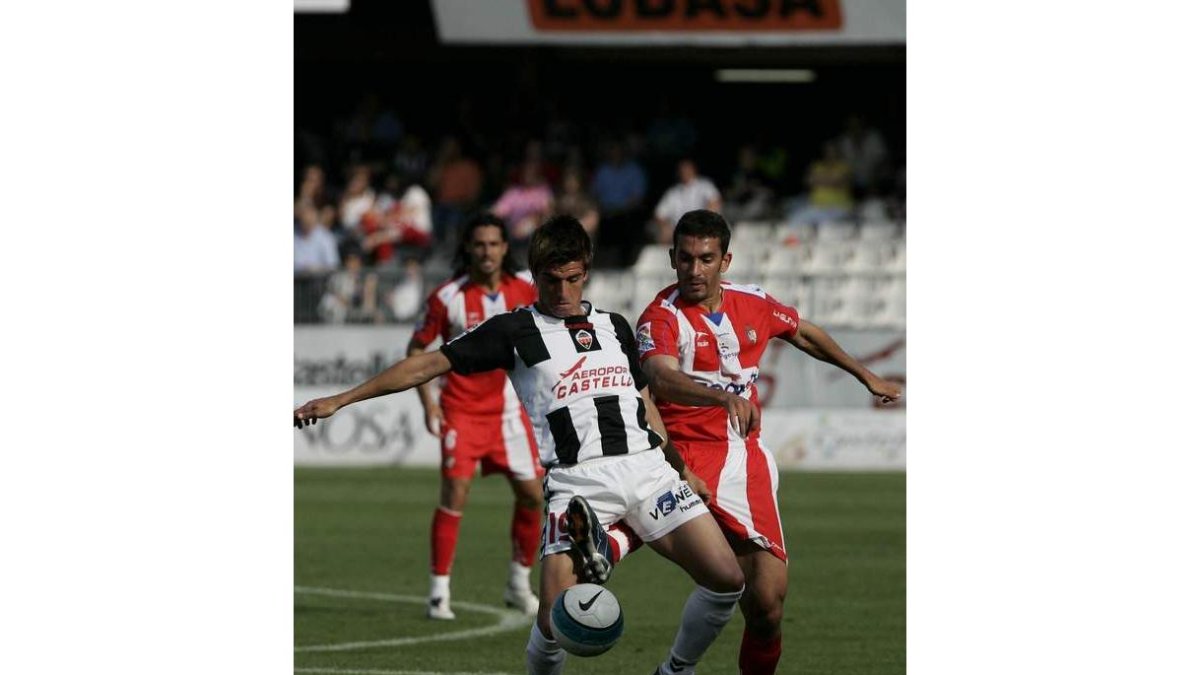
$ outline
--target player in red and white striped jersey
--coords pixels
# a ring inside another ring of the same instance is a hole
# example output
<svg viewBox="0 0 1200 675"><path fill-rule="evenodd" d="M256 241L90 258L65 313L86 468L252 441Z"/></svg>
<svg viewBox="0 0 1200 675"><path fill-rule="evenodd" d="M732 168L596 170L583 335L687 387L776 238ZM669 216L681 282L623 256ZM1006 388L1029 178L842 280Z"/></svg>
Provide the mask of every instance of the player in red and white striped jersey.
<svg viewBox="0 0 1200 675"><path fill-rule="evenodd" d="M759 438L759 406L756 385L760 361L771 338L781 338L810 355L846 370L886 404L901 396L901 386L881 379L843 351L822 329L802 319L796 309L776 300L758 287L724 282L721 277L731 263L729 226L718 213L698 209L682 216L675 228L670 260L679 281L660 292L638 319L637 338L640 357L668 433L689 468L706 483L712 495L708 506L730 541L746 576L746 591L739 602L746 621L738 662L742 675L774 674L781 652L781 621L787 586L787 557L777 502L778 473L774 458Z"/></svg>
<svg viewBox="0 0 1200 675"><path fill-rule="evenodd" d="M530 422L504 370L496 370L468 376L450 373L445 376L439 402L434 399L431 382L418 387L428 431L442 439L442 482L439 506L435 509L431 531L431 587L427 616L437 619L455 619L450 606L450 575L463 511L478 464L483 474L504 473L513 487L515 501L510 532L513 550L504 602L531 615L537 613L538 601L530 588L529 577L541 536L542 471ZM440 285L428 298L425 316L407 348L410 356L421 353L439 338L445 343L491 317L537 301L537 291L528 272L518 272L508 252L507 235L503 220L491 214L480 214L467 223L457 255L457 266L453 278Z"/></svg>

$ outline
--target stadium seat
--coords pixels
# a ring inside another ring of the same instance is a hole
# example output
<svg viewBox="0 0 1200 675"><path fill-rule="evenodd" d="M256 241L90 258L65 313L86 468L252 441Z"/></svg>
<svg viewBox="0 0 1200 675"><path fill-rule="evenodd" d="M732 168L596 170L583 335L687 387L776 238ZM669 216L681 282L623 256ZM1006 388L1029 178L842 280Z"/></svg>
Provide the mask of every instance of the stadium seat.
<svg viewBox="0 0 1200 675"><path fill-rule="evenodd" d="M899 237L901 233L899 226L896 223L888 221L876 221L872 222L865 222L861 225L859 236L864 241L887 241L895 239Z"/></svg>
<svg viewBox="0 0 1200 675"><path fill-rule="evenodd" d="M847 241L858 237L858 229L855 224L847 222L824 222L816 227L816 237L818 242L823 241Z"/></svg>
<svg viewBox="0 0 1200 675"><path fill-rule="evenodd" d="M851 327L856 325L855 316L856 307L854 295L855 289L849 285L849 277L825 277L814 280L812 303L812 315L815 322L824 326L841 327Z"/></svg>
<svg viewBox="0 0 1200 675"><path fill-rule="evenodd" d="M762 239L769 239L773 236L776 226L774 223L766 221L741 221L731 226L731 236L739 240Z"/></svg>
<svg viewBox="0 0 1200 675"><path fill-rule="evenodd" d="M904 278L899 276L892 276L883 280L878 290L878 297L882 300L884 307L880 317L880 325L890 327L903 328L906 323L906 284Z"/></svg>
<svg viewBox="0 0 1200 675"><path fill-rule="evenodd" d="M885 267L887 271L892 272L903 273L906 268L906 243L904 238L892 243L893 247L890 252L890 257L885 263Z"/></svg>
<svg viewBox="0 0 1200 675"><path fill-rule="evenodd" d="M645 273L654 274L662 271L663 267L669 269L669 252L671 247L667 245L650 244L643 247L633 267L634 272L639 275Z"/></svg>
<svg viewBox="0 0 1200 675"><path fill-rule="evenodd" d="M639 313L645 307L635 307L635 281L632 275L624 271L615 272L609 271L593 271L589 276L589 280L584 295L595 306L604 310L620 313L628 318L630 313L635 312ZM631 321L638 317L634 316Z"/></svg>
<svg viewBox="0 0 1200 675"><path fill-rule="evenodd" d="M855 252L855 243L850 241L824 241L818 240L811 247L811 256L807 261L807 266L801 269L812 274L827 274L844 272L850 266Z"/></svg>
<svg viewBox="0 0 1200 675"><path fill-rule="evenodd" d="M794 224L781 226L776 230L775 239L777 245L785 246L789 247L809 244L816 239L816 227L810 223L804 222Z"/></svg>
<svg viewBox="0 0 1200 675"><path fill-rule="evenodd" d="M764 269L764 276L769 279L795 277L802 274L809 266L813 251L809 245L790 248L777 248L770 251Z"/></svg>
<svg viewBox="0 0 1200 675"><path fill-rule="evenodd" d="M878 273L889 271L889 265L895 254L895 243L891 241L869 240L865 239L854 243L854 253L847 265L847 271L866 273Z"/></svg>

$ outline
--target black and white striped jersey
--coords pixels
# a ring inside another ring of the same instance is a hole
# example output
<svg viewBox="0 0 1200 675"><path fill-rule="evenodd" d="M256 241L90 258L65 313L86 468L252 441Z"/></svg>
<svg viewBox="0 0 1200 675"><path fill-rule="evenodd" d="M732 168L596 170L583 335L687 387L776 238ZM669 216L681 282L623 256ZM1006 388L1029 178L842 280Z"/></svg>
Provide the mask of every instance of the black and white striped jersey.
<svg viewBox="0 0 1200 675"><path fill-rule="evenodd" d="M586 314L564 319L542 314L532 304L491 318L441 347L456 373L465 375L501 368L507 370L519 398L532 422L543 466L573 464L597 457L630 454L658 447L663 439L647 426L645 404L639 392L648 383L640 367L633 333L626 319L618 314L601 311L584 302Z"/></svg>

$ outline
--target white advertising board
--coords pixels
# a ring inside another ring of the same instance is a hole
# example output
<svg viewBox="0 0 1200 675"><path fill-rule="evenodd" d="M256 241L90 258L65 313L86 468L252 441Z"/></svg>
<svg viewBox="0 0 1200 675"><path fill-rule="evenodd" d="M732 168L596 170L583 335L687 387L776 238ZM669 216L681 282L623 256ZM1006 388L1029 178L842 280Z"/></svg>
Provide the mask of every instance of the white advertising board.
<svg viewBox="0 0 1200 675"><path fill-rule="evenodd" d="M764 412L762 437L781 469L825 470L905 470L906 416L904 410L826 409L777 409Z"/></svg>
<svg viewBox="0 0 1200 675"><path fill-rule="evenodd" d="M872 409L872 398L857 381L833 366L818 362L776 339L763 361L759 389L764 405L764 440L774 453L781 468L876 470L905 468L905 411ZM294 464L312 466L396 465L437 466L440 459L439 441L425 430L423 411L415 392L406 392L358 403L321 422L294 433ZM403 358L413 328L405 326L296 326L294 332L294 405L348 389ZM905 376L904 334L893 331L832 331L834 338L851 354L865 363L876 373L903 381Z"/></svg>

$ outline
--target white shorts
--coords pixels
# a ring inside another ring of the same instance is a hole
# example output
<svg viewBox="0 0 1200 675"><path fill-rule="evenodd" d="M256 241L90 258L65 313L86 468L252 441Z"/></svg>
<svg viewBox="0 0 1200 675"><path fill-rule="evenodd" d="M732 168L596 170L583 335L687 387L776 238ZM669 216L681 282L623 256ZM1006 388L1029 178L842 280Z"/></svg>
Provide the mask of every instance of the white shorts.
<svg viewBox="0 0 1200 675"><path fill-rule="evenodd" d="M543 530L542 557L571 549L571 543L566 532L566 511L569 500L574 496L582 496L588 501L601 525L607 527L623 520L641 540L649 542L660 538L692 519L708 512L707 507L665 459L661 449L653 449L634 454L590 459L569 467L550 467L543 482L547 513Z"/></svg>

